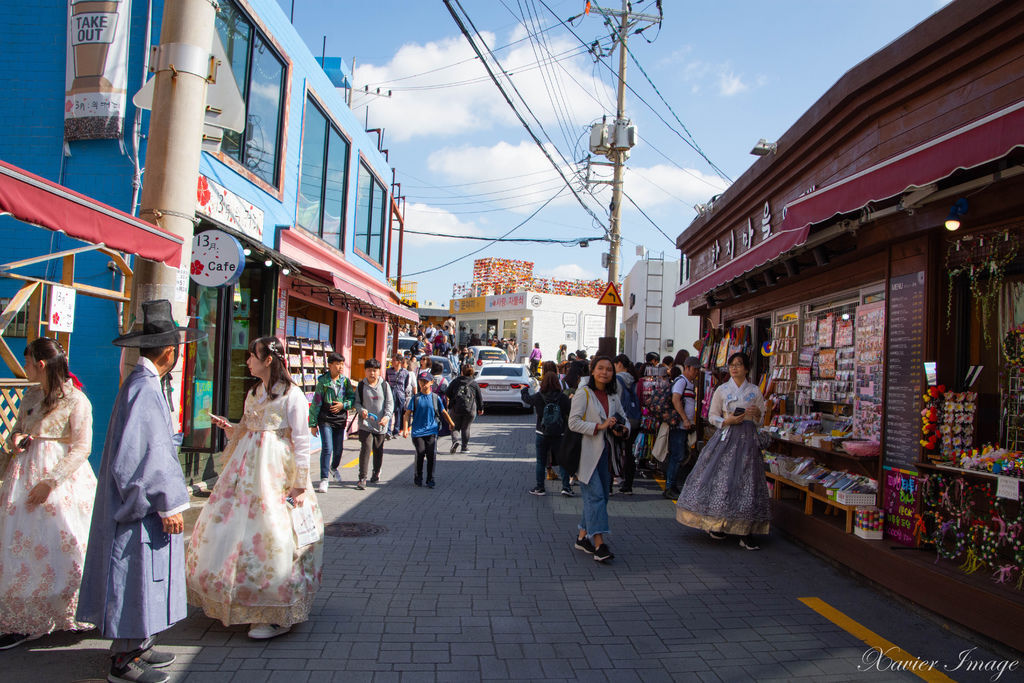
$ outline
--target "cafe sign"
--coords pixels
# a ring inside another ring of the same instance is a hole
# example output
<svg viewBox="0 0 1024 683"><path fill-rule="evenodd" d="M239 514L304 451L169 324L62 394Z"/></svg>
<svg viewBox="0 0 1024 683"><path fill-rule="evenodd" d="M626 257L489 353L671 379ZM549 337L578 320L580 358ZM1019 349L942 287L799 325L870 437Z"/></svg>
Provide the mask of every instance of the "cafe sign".
<svg viewBox="0 0 1024 683"><path fill-rule="evenodd" d="M210 230L195 235L192 242L192 258L190 268L190 274L192 281L199 285L209 287L221 287L233 284L238 281L243 271L245 260L242 246L236 238L221 230Z"/></svg>
<svg viewBox="0 0 1024 683"><path fill-rule="evenodd" d="M121 137L126 103L127 73L127 59L130 0L68 0L64 118L64 140L115 139Z"/></svg>
<svg viewBox="0 0 1024 683"><path fill-rule="evenodd" d="M229 191L201 174L198 178L196 213L209 218L222 225L233 229L259 242L263 241L264 212L238 195Z"/></svg>

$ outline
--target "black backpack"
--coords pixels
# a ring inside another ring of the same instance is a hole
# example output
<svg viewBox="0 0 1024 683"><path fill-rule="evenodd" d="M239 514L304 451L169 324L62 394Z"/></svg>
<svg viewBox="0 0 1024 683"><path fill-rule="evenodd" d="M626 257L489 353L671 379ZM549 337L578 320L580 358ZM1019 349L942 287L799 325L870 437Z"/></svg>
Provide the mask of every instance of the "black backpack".
<svg viewBox="0 0 1024 683"><path fill-rule="evenodd" d="M455 394L453 402L453 408L458 412L469 414L473 412L475 397L475 393L469 381L463 381L460 385Z"/></svg>
<svg viewBox="0 0 1024 683"><path fill-rule="evenodd" d="M550 401L544 397L545 406L540 420L541 431L545 437L560 437L563 432L563 419L558 396L555 399Z"/></svg>

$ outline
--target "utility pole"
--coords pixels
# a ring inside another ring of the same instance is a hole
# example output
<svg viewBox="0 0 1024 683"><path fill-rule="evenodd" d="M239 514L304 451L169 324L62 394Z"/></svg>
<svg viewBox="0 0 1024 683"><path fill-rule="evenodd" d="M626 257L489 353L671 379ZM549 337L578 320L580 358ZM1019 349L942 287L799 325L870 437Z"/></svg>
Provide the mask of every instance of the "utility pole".
<svg viewBox="0 0 1024 683"><path fill-rule="evenodd" d="M142 190L140 216L183 239L181 266L187 278L194 230L196 188L201 152L208 80L214 67L211 58L216 6L212 0L174 0L165 2L162 16L160 44L151 63L155 71L153 97L147 147L145 179ZM136 258L131 297L131 304L136 324L141 324L141 303L148 300L167 299L171 301L175 320L181 325L187 325L187 298L175 294L178 272L160 263ZM181 386L181 363L172 374L172 387Z"/></svg>
<svg viewBox="0 0 1024 683"><path fill-rule="evenodd" d="M608 267L608 281L617 285L619 278L621 243L621 216L623 185L626 160L633 142L630 138L635 132L626 116L625 107L627 56L627 41L631 28L638 22L659 22L661 17L630 12L630 0L623 0L620 13L596 7L597 11L607 18L617 16L619 23L616 33L619 46L619 55L616 117L609 135L609 149L604 153L613 164L612 196L610 215ZM599 353L614 356L617 349L618 333L617 306L606 306L605 336L599 340Z"/></svg>

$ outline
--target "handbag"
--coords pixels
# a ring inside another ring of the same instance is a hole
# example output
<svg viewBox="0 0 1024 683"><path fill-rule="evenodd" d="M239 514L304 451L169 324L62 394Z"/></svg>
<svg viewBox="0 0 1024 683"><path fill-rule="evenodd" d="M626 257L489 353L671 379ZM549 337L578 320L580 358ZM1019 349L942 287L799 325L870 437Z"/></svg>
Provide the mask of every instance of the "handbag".
<svg viewBox="0 0 1024 683"><path fill-rule="evenodd" d="M568 429L563 435L560 442L558 451L555 458L556 464L564 469L568 474L573 475L578 471L581 454L582 442L583 435L570 429ZM589 404L589 392L586 392L587 403L583 412L585 417Z"/></svg>
<svg viewBox="0 0 1024 683"><path fill-rule="evenodd" d="M307 546L320 540L321 533L316 524L312 510L312 505L304 505L297 507L291 507L291 519L293 528L296 538L296 546L299 548Z"/></svg>

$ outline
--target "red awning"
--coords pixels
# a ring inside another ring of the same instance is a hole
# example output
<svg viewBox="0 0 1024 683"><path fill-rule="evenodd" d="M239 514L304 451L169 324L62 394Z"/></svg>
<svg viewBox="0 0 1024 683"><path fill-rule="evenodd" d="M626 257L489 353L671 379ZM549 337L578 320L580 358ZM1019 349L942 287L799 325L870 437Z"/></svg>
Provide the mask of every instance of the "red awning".
<svg viewBox="0 0 1024 683"><path fill-rule="evenodd" d="M859 210L870 202L896 197L909 189L925 186L947 177L956 170L971 168L1005 157L1014 147L1024 145L1024 100L1012 105L818 190L793 200L784 209L783 230L795 229L826 220L836 215Z"/></svg>
<svg viewBox="0 0 1024 683"><path fill-rule="evenodd" d="M807 225L794 230L783 230L772 235L749 250L679 290L676 294L674 305L678 306L696 297L711 291L716 288L771 260L806 241L811 226Z"/></svg>
<svg viewBox="0 0 1024 683"><path fill-rule="evenodd" d="M407 308L375 294L366 289L339 277L335 274L326 270L300 266L304 272L312 275L321 280L336 290L346 295L363 302L388 314L394 315L400 318L415 322L419 322L419 315Z"/></svg>
<svg viewBox="0 0 1024 683"><path fill-rule="evenodd" d="M4 162L0 160L0 213L8 214L21 221L52 230L63 232L72 237L94 244L101 244L109 248L133 254L177 268L180 264L182 239L151 224L64 187Z"/></svg>

